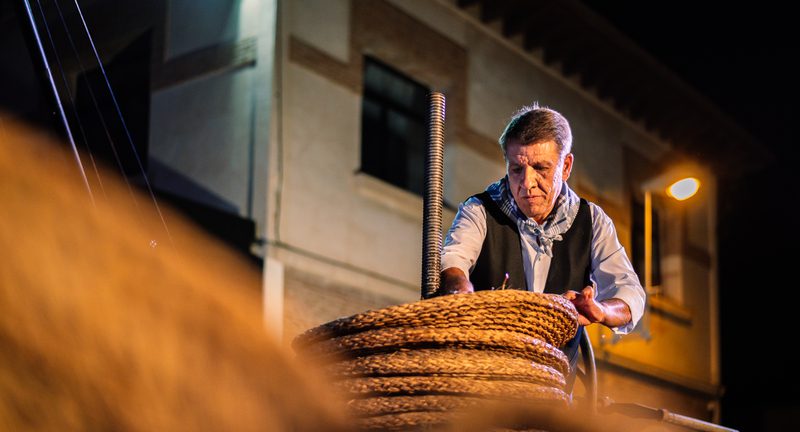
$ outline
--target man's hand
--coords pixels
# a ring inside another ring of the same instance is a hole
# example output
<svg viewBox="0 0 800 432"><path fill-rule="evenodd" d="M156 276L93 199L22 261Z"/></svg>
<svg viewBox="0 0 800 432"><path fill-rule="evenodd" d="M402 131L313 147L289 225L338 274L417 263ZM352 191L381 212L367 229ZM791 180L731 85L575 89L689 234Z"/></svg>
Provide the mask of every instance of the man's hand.
<svg viewBox="0 0 800 432"><path fill-rule="evenodd" d="M621 326L627 324L631 319L631 314L629 306L623 301L615 298L604 300L600 302L595 301L594 289L590 286L586 286L580 293L572 290L566 292L563 296L572 302L579 314L578 320L579 324L584 326L594 323L600 323L611 328Z"/></svg>
<svg viewBox="0 0 800 432"><path fill-rule="evenodd" d="M470 293L474 292L474 287L462 270L454 267L450 267L442 271L440 277L441 279L440 284L439 295L449 294Z"/></svg>

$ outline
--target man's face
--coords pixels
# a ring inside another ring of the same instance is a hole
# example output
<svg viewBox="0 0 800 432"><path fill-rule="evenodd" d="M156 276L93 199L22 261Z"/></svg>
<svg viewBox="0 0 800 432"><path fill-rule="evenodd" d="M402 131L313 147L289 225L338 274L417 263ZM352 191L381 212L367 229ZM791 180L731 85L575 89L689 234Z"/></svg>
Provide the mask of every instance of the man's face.
<svg viewBox="0 0 800 432"><path fill-rule="evenodd" d="M539 223L543 222L553 209L558 195L564 182L569 178L574 157L571 153L562 158L554 141L542 141L532 144L524 145L518 140L512 139L507 142L506 149L506 161L509 184L514 198L517 205L526 216L533 218Z"/></svg>

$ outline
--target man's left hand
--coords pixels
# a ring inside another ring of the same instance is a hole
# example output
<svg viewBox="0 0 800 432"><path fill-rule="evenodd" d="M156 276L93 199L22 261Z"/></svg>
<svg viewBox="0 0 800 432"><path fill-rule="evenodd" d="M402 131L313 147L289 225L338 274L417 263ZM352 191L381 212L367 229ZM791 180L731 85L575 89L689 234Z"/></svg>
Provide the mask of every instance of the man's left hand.
<svg viewBox="0 0 800 432"><path fill-rule="evenodd" d="M594 291L591 286L587 286L580 292L570 290L563 294L565 298L571 301L576 308L579 314L578 320L579 324L585 326L597 322L604 323L606 312L604 305L596 301Z"/></svg>
<svg viewBox="0 0 800 432"><path fill-rule="evenodd" d="M595 293L592 286L587 286L580 292L570 290L563 294L565 298L571 301L576 308L579 314L578 319L579 324L584 326L594 323L600 323L611 328L622 326L630 322L631 318L630 308L623 300L616 298L612 298L598 302L595 298Z"/></svg>

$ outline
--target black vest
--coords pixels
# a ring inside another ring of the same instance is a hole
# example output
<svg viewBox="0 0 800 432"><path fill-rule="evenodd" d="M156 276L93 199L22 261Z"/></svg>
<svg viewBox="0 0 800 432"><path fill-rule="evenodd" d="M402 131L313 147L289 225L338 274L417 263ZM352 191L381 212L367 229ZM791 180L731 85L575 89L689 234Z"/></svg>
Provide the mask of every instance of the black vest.
<svg viewBox="0 0 800 432"><path fill-rule="evenodd" d="M507 287L524 290L532 290L527 285L523 263L520 235L516 223L506 216L486 191L474 196L482 202L486 212L486 235L480 253L470 277L475 290L486 290L500 287L506 274L510 274ZM572 225L567 231L561 234L562 240L553 242L552 257L544 292L555 294L562 294L569 290L580 291L590 284L592 225L591 212L587 201L581 198L578 212ZM570 388L574 377L579 341L583 331L583 326L579 326L578 334L561 349L568 356L572 373L567 382Z"/></svg>

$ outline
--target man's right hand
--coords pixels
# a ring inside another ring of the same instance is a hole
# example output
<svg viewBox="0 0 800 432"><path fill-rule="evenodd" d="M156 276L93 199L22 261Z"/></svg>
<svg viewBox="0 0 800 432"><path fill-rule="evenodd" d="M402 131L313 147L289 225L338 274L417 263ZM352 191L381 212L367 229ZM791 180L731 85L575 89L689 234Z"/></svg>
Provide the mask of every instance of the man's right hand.
<svg viewBox="0 0 800 432"><path fill-rule="evenodd" d="M451 267L442 271L440 277L440 287L439 291L440 295L449 294L472 293L474 292L474 287L462 270L455 267Z"/></svg>

